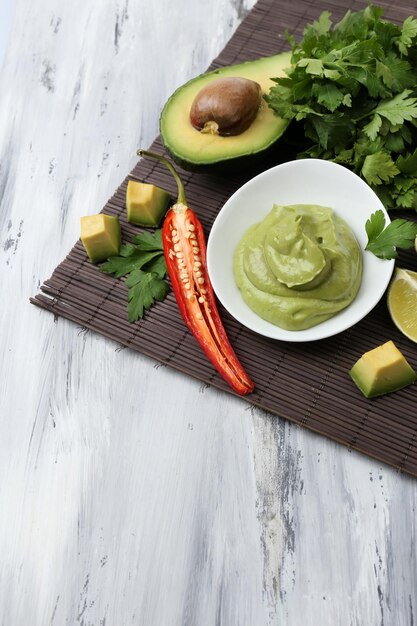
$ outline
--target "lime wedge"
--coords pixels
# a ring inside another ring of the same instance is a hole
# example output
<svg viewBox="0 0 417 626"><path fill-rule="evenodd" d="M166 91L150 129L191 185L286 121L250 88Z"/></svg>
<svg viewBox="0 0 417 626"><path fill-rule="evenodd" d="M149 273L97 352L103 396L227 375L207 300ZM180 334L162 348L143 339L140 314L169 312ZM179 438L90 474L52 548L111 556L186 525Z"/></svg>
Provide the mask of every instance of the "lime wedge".
<svg viewBox="0 0 417 626"><path fill-rule="evenodd" d="M394 323L401 332L411 340L417 343L417 272L401 268L397 268L388 290L387 302L390 315Z"/></svg>

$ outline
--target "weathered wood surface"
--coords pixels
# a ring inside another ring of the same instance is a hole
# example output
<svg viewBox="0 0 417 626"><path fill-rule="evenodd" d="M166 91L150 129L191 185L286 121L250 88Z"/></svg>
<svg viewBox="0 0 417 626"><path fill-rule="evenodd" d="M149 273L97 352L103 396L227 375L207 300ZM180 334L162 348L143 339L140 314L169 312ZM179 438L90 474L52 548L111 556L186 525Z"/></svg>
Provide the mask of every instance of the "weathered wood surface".
<svg viewBox="0 0 417 626"><path fill-rule="evenodd" d="M0 433L0 622L2 626L84 625L289 626L414 626L417 607L416 503L417 481L250 407L247 403L183 376L93 334L82 334L74 325L30 306L27 301L79 237L79 216L99 210L134 163L136 146L149 144L156 134L160 107L175 87L204 69L225 43L253 1L154 0L55 3L18 0L0 83Z"/></svg>

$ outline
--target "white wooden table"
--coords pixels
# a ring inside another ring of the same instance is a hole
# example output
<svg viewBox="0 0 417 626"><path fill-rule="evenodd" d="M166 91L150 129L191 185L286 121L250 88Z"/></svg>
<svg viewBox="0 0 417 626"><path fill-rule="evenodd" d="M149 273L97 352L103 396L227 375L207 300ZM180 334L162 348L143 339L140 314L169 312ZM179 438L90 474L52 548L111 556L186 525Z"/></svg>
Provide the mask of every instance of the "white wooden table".
<svg viewBox="0 0 417 626"><path fill-rule="evenodd" d="M249 407L247 402L202 385L131 350L118 351L113 343L29 305L30 299L79 237L79 216L98 211L136 162L136 147L149 145L157 133L160 109L175 87L207 68L251 6L254 0L136 0L73 0L69 2L14 0L15 16L10 26L0 88L0 626L125 626L133 624L147 626L413 626L417 622L416 481L320 437Z"/></svg>

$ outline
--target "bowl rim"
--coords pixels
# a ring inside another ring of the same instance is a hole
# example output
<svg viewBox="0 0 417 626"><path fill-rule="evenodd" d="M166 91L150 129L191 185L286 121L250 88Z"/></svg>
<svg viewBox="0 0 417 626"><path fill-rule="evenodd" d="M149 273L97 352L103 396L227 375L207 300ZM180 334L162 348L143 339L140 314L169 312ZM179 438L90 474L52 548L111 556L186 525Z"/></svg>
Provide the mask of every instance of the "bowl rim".
<svg viewBox="0 0 417 626"><path fill-rule="evenodd" d="M348 310L358 297L361 287L350 305L332 317L308 329L293 331L283 329L268 322L251 310L241 297L239 305L246 311L251 311L251 316L255 315L259 325L251 323L239 316L239 307L231 307L218 282L216 273L213 269L213 261L218 230L222 227L222 223L233 208L235 201L250 188L262 182L264 178L274 176L275 172L285 173L286 169L302 167L306 165L335 171L342 169L345 175L350 177L370 195L376 206L372 209L372 213L379 209L383 210L386 226L391 222L388 212L377 195L367 183L355 173L343 165L323 159L313 158L303 158L285 162L264 170L248 180L229 197L220 210L211 227L207 243L207 266L212 285L217 298L230 315L246 328L260 335L271 339L292 342L308 342L329 338L349 329L369 314L382 298L391 279L396 259L384 260L373 258L382 263L387 272L380 273L381 283L376 295L367 301L359 312L350 319L348 314L344 314L345 322L338 326L333 320L339 317L341 313ZM363 267L361 285L364 277L366 260L372 253L366 252L358 241L363 255ZM363 229L365 233L365 223L371 213L364 214ZM352 225L346 215L341 216L352 229ZM261 216L251 222L254 224L263 219ZM304 202L304 204L320 204L317 202ZM294 202L291 204L303 204L303 202ZM270 211L274 201L270 201ZM274 202L279 205L279 198ZM246 227L239 238L244 234Z"/></svg>

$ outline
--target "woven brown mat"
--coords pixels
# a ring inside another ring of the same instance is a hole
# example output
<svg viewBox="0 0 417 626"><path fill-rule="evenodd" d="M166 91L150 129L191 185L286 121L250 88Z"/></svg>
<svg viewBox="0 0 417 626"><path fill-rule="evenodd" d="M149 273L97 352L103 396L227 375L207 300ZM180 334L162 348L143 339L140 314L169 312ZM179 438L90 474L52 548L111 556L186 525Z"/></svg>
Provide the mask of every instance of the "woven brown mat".
<svg viewBox="0 0 417 626"><path fill-rule="evenodd" d="M417 368L417 347L396 331L383 300L364 320L351 329L330 339L304 344L280 342L261 337L243 327L220 308L227 332L239 358L256 384L256 390L247 399L253 404L340 442L351 449L355 449L417 477L417 385L371 401L364 398L348 376L348 370L362 353L392 338L413 366ZM215 371L182 321L172 291L165 301L154 306L141 321L131 324L126 320L127 289L122 280L104 275L88 261L79 240L65 259L41 287L41 292L30 301L54 314L66 318L207 383L229 392L229 387ZM260 0L243 22L211 68L232 64L273 54L288 48L284 35L285 29L299 38L306 23L317 18L323 8L331 11L336 20L346 11L346 0L313 2L306 0ZM183 172L188 203L199 216L207 234L219 210L231 194L258 171L253 169L230 175ZM175 183L163 167L148 160L142 160L124 181L103 209L105 213L120 216L124 241L138 231L125 221L125 192L128 179L156 183L176 194ZM413 6L403 3L402 7L382 1L386 17L400 22L413 12ZM287 157L276 151L261 165L264 170ZM411 253L400 257L400 265L415 269L416 262ZM366 2L352 1L350 9L357 10L366 6ZM157 151L163 151L159 137L151 147Z"/></svg>

